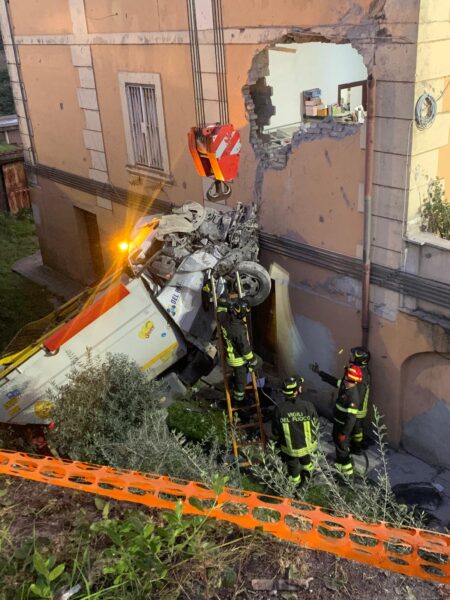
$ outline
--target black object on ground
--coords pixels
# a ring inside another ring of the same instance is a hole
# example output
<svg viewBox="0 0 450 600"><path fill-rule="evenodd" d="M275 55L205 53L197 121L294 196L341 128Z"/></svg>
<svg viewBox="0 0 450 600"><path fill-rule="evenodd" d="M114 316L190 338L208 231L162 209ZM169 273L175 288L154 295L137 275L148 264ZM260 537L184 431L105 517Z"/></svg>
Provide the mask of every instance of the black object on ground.
<svg viewBox="0 0 450 600"><path fill-rule="evenodd" d="M419 508L428 511L434 511L441 505L443 500L442 495L431 483L423 482L411 482L413 483L398 484L393 486L392 490L398 502L404 504L411 505L415 505Z"/></svg>

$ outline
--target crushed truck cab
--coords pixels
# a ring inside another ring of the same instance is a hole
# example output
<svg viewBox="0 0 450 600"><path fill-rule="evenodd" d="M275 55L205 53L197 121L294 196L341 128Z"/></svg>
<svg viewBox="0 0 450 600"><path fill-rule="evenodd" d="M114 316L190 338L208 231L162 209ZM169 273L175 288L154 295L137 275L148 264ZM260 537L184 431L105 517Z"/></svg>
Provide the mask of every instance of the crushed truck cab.
<svg viewBox="0 0 450 600"><path fill-rule="evenodd" d="M215 328L214 311L203 301L202 289L206 280L212 276L220 279L224 289L235 290L235 272L239 270L245 293L253 305L259 304L270 293L270 277L257 260L258 251L256 213L253 207L238 207L226 214L192 203L174 210L170 215L146 217L137 222L128 242L121 245L126 257L124 269L75 298L41 321L31 324L13 340L0 360L0 422L24 425L33 424L49 424L52 406L48 391L65 383L74 365L91 353L95 358L118 353L126 354L153 378L178 365L181 358L196 354L204 355L211 369L215 352L214 340ZM30 344L30 332L35 334Z"/></svg>

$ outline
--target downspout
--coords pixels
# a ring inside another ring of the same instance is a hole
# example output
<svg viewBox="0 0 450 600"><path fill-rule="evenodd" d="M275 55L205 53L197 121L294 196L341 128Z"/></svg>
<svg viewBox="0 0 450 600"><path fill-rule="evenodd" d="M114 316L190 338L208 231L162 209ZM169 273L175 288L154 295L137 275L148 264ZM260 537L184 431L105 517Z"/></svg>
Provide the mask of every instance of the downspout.
<svg viewBox="0 0 450 600"><path fill-rule="evenodd" d="M364 190L364 217L363 250L363 269L362 292L362 347L368 347L370 320L369 310L370 292L371 254L372 222L372 199L373 177L374 144L375 132L375 109L376 83L373 75L369 75L367 82L367 112L366 135L365 175Z"/></svg>

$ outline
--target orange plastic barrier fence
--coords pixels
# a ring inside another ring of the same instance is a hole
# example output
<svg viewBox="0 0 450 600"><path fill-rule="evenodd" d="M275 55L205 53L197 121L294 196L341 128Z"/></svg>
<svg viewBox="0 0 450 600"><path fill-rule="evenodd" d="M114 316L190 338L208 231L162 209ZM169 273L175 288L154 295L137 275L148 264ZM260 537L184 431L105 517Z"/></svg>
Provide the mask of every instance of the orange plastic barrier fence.
<svg viewBox="0 0 450 600"><path fill-rule="evenodd" d="M322 550L342 557L404 574L442 583L450 583L450 536L412 528L398 529L383 523L368 524L350 516L337 516L331 511L290 499L265 495L253 492L227 488L216 498L214 492L206 485L160 475L118 470L108 467L61 460L49 457L36 457L26 454L0 451L0 473L24 478L44 483L90 492L122 501L132 502L156 508L174 509L177 501L181 500L184 514L205 515L213 518L231 522L248 529L259 528L277 537L308 548Z"/></svg>

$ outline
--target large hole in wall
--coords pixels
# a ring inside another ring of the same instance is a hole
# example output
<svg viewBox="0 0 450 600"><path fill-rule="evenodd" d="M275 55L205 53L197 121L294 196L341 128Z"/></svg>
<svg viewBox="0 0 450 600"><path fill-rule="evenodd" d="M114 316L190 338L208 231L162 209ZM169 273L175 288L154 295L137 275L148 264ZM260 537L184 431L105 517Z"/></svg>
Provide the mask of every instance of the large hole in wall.
<svg viewBox="0 0 450 600"><path fill-rule="evenodd" d="M367 70L362 57L350 43L337 44L313 41L300 43L277 43L259 53L254 59L247 84L243 89L250 125L250 140L258 158L268 166L275 168L285 168L291 148L301 143L327 137L338 139L355 134L364 122L367 111Z"/></svg>

